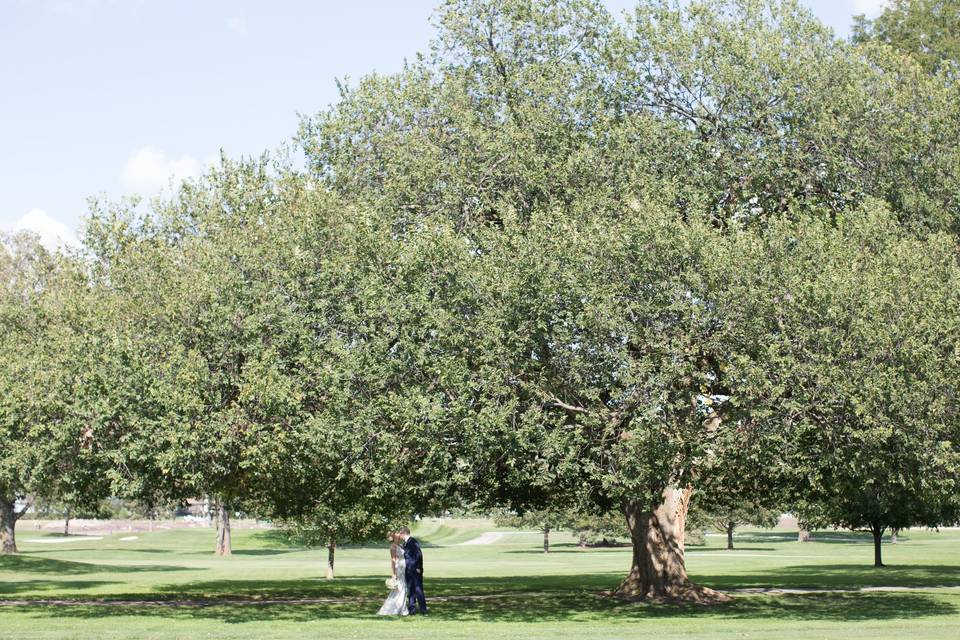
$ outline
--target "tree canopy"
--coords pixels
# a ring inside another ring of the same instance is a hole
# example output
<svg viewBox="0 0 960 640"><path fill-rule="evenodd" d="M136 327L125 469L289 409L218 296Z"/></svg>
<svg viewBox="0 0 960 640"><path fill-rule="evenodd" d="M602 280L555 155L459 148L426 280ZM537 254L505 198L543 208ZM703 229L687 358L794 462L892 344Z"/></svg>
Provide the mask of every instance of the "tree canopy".
<svg viewBox="0 0 960 640"><path fill-rule="evenodd" d="M725 597L687 580L683 554L685 519L694 492L761 507L785 500L824 524L870 529L950 522L959 517L953 489L958 465L958 233L960 229L957 83L882 41L842 42L792 0L644 1L621 23L594 0L448 0L436 12L437 35L429 50L394 75L371 75L343 89L337 105L302 120L296 141L303 158L224 159L200 178L153 202L96 205L85 228L82 255L52 257L35 248L5 252L3 318L13 333L3 343L4 427L14 452L0 463L0 486L8 503L41 485L28 472L67 492L108 478L113 491L149 504L209 494L220 507L218 553L229 553L229 512L240 505L327 543L376 537L403 518L457 501L522 512L622 514L634 545L631 567L617 594L626 597L715 601Z"/></svg>
<svg viewBox="0 0 960 640"><path fill-rule="evenodd" d="M80 509L95 504L108 488L101 426L113 411L102 392L111 380L109 365L98 356L107 336L97 329L100 311L89 290L81 264L71 256L48 252L32 234L23 233L3 238L0 257L0 440L3 444L0 460L0 554L16 553L15 524L35 497L66 500ZM18 500L27 504L18 509Z"/></svg>
<svg viewBox="0 0 960 640"><path fill-rule="evenodd" d="M858 42L878 41L891 46L910 55L928 71L933 72L946 66L946 70L960 61L960 4L955 0L894 0L885 4L884 9L878 17L871 20L862 15L855 17L853 28L853 41Z"/></svg>

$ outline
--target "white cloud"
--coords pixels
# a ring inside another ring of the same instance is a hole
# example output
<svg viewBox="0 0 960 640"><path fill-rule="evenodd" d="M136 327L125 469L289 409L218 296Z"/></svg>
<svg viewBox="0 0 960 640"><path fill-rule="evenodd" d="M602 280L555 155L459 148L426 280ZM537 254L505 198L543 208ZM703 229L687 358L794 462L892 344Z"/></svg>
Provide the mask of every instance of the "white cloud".
<svg viewBox="0 0 960 640"><path fill-rule="evenodd" d="M852 2L854 13L860 14L861 13L865 14L869 17L874 17L880 14L887 5L887 0L852 0Z"/></svg>
<svg viewBox="0 0 960 640"><path fill-rule="evenodd" d="M228 30L240 36L246 36L248 32L247 22L243 16L233 16L227 19L226 24Z"/></svg>
<svg viewBox="0 0 960 640"><path fill-rule="evenodd" d="M55 219L43 210L38 208L33 208L14 223L12 231L16 232L27 230L38 235L42 244L52 251L61 246L79 246L79 241L71 229L65 224Z"/></svg>
<svg viewBox="0 0 960 640"><path fill-rule="evenodd" d="M147 146L136 150L128 159L123 167L122 176L123 185L129 190L140 193L152 194L171 184L177 184L185 179L198 176L203 168L201 162L189 155L184 155L177 158L168 158L165 152L155 147Z"/></svg>

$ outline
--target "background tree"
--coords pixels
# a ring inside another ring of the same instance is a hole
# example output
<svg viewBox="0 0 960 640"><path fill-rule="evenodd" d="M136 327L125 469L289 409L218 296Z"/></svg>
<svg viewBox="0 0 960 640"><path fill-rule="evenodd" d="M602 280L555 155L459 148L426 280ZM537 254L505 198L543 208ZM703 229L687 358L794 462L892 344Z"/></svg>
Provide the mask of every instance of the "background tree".
<svg viewBox="0 0 960 640"><path fill-rule="evenodd" d="M103 333L98 330L96 305L87 287L83 268L75 258L45 250L34 235L21 234L4 238L0 255L0 280L3 284L0 308L0 426L5 450L0 462L0 549L3 554L16 553L15 524L29 505L16 509L16 502L27 498L66 501L80 509L92 508L108 488L101 446L103 415L109 411L99 395L105 378L98 351L103 344Z"/></svg>
<svg viewBox="0 0 960 640"><path fill-rule="evenodd" d="M275 521L290 539L309 546L323 546L327 548L326 579L333 580L335 576L335 560L337 547L349 543L382 542L388 539L388 535L399 528L406 519L399 516L392 520L385 514L384 504L372 496L355 496L340 490L335 495L336 500L316 501L309 511L304 510L291 519Z"/></svg>
<svg viewBox="0 0 960 640"><path fill-rule="evenodd" d="M437 493L416 474L431 458L418 443L424 435L417 429L441 409L431 404L436 392L418 385L417 363L431 348L417 319L425 310L418 281L405 288L407 269L426 274L430 253L407 253L377 216L344 203L283 163L265 159L223 163L142 218L120 208L100 210L91 220L88 242L116 307L118 341L135 352L138 371L127 378L142 381L141 402L132 402L125 433L118 439L116 484L124 495L144 499L182 499L209 494L218 506L218 554L229 553L229 511L242 505L262 515L330 533L330 542L381 535L384 523L411 512L412 500ZM373 518L362 527L361 513Z"/></svg>
<svg viewBox="0 0 960 640"><path fill-rule="evenodd" d="M63 536L70 536L70 523L72 519L103 519L110 518L111 514L103 501L90 505L88 500L71 495L65 495L56 500L42 499L35 499L32 503L32 512L36 519L63 519Z"/></svg>
<svg viewBox="0 0 960 640"><path fill-rule="evenodd" d="M875 544L875 566L881 566L880 541L885 528L951 523L957 516L949 506L955 487L958 458L957 368L960 363L960 328L952 309L957 303L957 253L954 239L941 235L920 241L903 234L883 207L876 204L834 228L812 222L775 226L763 238L744 236L732 245L743 269L731 291L736 315L726 320L733 340L749 335L762 336L748 365L742 368L741 401L754 408L751 420L785 422L788 439L783 441L802 521L814 526L832 525L871 531Z"/></svg>
<svg viewBox="0 0 960 640"><path fill-rule="evenodd" d="M773 528L779 520L780 510L767 508L746 499L735 505L728 506L718 505L705 505L704 494L698 494L694 499L693 513L690 518L708 524L717 530L726 534L726 548L730 550L734 549L734 533L737 528L749 525L766 528Z"/></svg>
<svg viewBox="0 0 960 640"><path fill-rule="evenodd" d="M859 47L840 42L804 8L792 1L736 0L718 3L640 2L621 42L613 41L612 64L619 78L617 102L672 124L668 152L657 156L663 175L685 177L677 191L676 206L692 215L703 215L719 224L756 223L784 214L797 204L830 218L874 196L887 200L902 222L917 229L958 229L958 208L953 195L958 175L954 151L945 141L956 137L955 82L928 74L909 59L886 47L869 45Z"/></svg>
<svg viewBox="0 0 960 640"><path fill-rule="evenodd" d="M176 501L210 493L217 507L217 555L230 554L230 513L252 497L258 484L282 468L284 433L305 403L316 401L315 376L304 368L303 354L309 352L294 309L287 301L279 273L293 256L283 253L291 247L282 227L290 223L284 198L297 198L297 191L275 189L266 160L235 163L226 161L198 182L184 186L173 200L155 203L156 212L140 219L110 209L95 214L88 233L94 254L105 267L104 286L109 287L119 308L118 339L135 352L148 406L138 405L129 414L129 428L118 441L119 468L127 473L117 481L126 495L144 498L158 493Z"/></svg>
<svg viewBox="0 0 960 640"><path fill-rule="evenodd" d="M621 540L629 539L630 535L622 514L616 511L600 515L580 514L573 514L567 526L578 537L578 545L582 547L595 546L613 546L619 544Z"/></svg>
<svg viewBox="0 0 960 640"><path fill-rule="evenodd" d="M777 433L735 416L741 409L727 403L730 349L715 340L723 327L712 317L716 296L700 278L724 236L806 212L834 222L872 195L889 200L899 221L919 233L956 228L955 87L883 47L854 47L840 42L795 2L641 3L628 27L620 28L596 2L448 1L437 14L438 34L430 53L394 76L365 78L330 110L303 121L299 138L316 179L341 195L393 214L391 226L399 242L443 257L421 284L433 311L416 319L430 340L437 388L445 388L446 422L434 423L445 446L435 459L451 481L445 489L474 491L478 500L520 509L536 504L550 479L593 510L624 509L634 531L634 567L619 593L635 597L714 597L688 584L683 563L683 525L694 469L716 469L711 460L737 450L720 444L752 438L751 452L781 450L759 444ZM422 243L425 229L436 235L429 251ZM630 240L610 238L610 226Z"/></svg>
<svg viewBox="0 0 960 640"><path fill-rule="evenodd" d="M550 532L568 527L571 515L552 511L535 509L517 513L502 510L494 514L493 521L497 527L510 527L524 529L534 529L543 533L543 547L544 553L549 553L550 547Z"/></svg>
<svg viewBox="0 0 960 640"><path fill-rule="evenodd" d="M929 72L934 72L943 66L960 61L960 4L955 0L895 0L885 3L882 13L876 18L871 20L862 15L855 16L853 27L853 41L861 43L875 41L884 43L911 56Z"/></svg>

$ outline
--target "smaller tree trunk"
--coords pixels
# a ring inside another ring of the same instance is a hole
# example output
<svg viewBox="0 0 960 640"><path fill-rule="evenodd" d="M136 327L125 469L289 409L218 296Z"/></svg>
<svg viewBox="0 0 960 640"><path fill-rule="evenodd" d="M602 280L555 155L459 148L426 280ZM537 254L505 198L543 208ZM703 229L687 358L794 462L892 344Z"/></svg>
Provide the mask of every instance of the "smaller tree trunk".
<svg viewBox="0 0 960 640"><path fill-rule="evenodd" d="M219 501L217 507L217 531L216 556L227 556L232 555L232 551L230 521L229 506L223 501Z"/></svg>
<svg viewBox="0 0 960 640"><path fill-rule="evenodd" d="M729 522L726 527L727 539L727 550L734 550L733 535L735 527L735 522Z"/></svg>
<svg viewBox="0 0 960 640"><path fill-rule="evenodd" d="M874 542L874 567L883 567L881 547L882 537L885 527L874 526L871 530Z"/></svg>
<svg viewBox="0 0 960 640"><path fill-rule="evenodd" d="M891 528L890 543L893 544L897 544L898 542L898 534L900 529L898 528Z"/></svg>
<svg viewBox="0 0 960 640"><path fill-rule="evenodd" d="M326 580L334 580L334 570L336 546L336 540L330 540L327 547L328 551L328 555L326 571Z"/></svg>
<svg viewBox="0 0 960 640"><path fill-rule="evenodd" d="M15 528L18 517L16 512L14 500L2 498L0 498L0 555L12 555L18 553L15 537Z"/></svg>
<svg viewBox="0 0 960 640"><path fill-rule="evenodd" d="M69 507L66 507L64 514L64 525L63 536L69 536L69 525L71 518L71 511Z"/></svg>
<svg viewBox="0 0 960 640"><path fill-rule="evenodd" d="M800 528L798 534L797 542L803 543L804 542L808 542L811 538L811 532L803 528Z"/></svg>
<svg viewBox="0 0 960 640"><path fill-rule="evenodd" d="M543 549L545 554L549 553L549 549L550 545L549 538L550 531L551 529L549 524L545 524L543 530L544 537L543 540Z"/></svg>

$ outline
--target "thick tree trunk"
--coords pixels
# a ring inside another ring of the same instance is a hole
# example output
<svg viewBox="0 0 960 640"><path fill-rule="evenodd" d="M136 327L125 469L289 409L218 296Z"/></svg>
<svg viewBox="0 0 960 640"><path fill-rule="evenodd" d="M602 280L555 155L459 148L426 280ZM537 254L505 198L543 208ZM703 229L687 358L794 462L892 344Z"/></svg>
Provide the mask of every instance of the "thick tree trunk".
<svg viewBox="0 0 960 640"><path fill-rule="evenodd" d="M229 505L223 501L219 501L217 505L217 533L216 550L215 552L217 556L227 556L232 555L230 520Z"/></svg>
<svg viewBox="0 0 960 640"><path fill-rule="evenodd" d="M881 547L882 537L885 527L873 527L871 530L874 542L874 567L883 567Z"/></svg>
<svg viewBox="0 0 960 640"><path fill-rule="evenodd" d="M808 542L811 538L811 532L803 528L799 528L798 537L797 542Z"/></svg>
<svg viewBox="0 0 960 640"><path fill-rule="evenodd" d="M628 501L623 507L631 537L633 550L631 571L615 592L618 596L633 599L664 601L689 601L705 603L713 603L729 600L728 596L690 582L685 569L684 552L684 537L685 521L692 488L668 488L664 490L662 503L652 509L639 501Z"/></svg>
<svg viewBox="0 0 960 640"><path fill-rule="evenodd" d="M15 501L0 497L0 555L12 555L18 553L15 537L15 528L18 517L15 507Z"/></svg>
<svg viewBox="0 0 960 640"><path fill-rule="evenodd" d="M545 524L543 530L544 535L543 540L543 547L544 553L549 553L549 549L550 545L549 538L550 531L551 529L549 524Z"/></svg>
<svg viewBox="0 0 960 640"><path fill-rule="evenodd" d="M332 540L328 544L328 555L326 571L326 580L334 580L334 569L336 546L336 541Z"/></svg>
<svg viewBox="0 0 960 640"><path fill-rule="evenodd" d="M727 524L726 528L727 538L727 550L734 550L733 536L735 524L731 522Z"/></svg>

